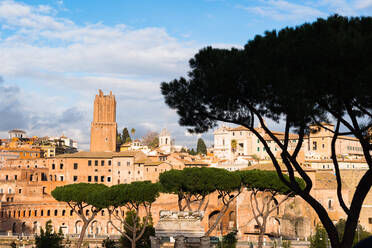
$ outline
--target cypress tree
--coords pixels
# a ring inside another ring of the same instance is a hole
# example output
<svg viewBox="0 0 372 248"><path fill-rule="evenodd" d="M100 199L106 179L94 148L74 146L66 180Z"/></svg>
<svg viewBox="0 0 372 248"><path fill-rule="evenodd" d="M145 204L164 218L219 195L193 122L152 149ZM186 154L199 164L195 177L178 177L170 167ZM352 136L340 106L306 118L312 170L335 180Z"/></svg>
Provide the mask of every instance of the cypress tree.
<svg viewBox="0 0 372 248"><path fill-rule="evenodd" d="M202 154L206 155L207 154L207 150L204 140L201 138L199 138L197 144L197 151L195 151L199 154Z"/></svg>

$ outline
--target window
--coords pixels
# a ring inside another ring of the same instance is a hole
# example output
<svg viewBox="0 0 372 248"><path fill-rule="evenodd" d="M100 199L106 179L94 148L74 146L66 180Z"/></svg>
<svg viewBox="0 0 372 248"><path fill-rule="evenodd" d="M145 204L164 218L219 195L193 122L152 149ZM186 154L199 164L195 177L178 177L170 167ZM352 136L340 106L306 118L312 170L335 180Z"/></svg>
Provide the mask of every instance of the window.
<svg viewBox="0 0 372 248"><path fill-rule="evenodd" d="M260 149L261 148L257 147L257 151L260 151Z"/></svg>
<svg viewBox="0 0 372 248"><path fill-rule="evenodd" d="M98 166L98 160L95 160L95 166Z"/></svg>
<svg viewBox="0 0 372 248"><path fill-rule="evenodd" d="M1 187L0 192L0 194L3 194L3 189Z"/></svg>
<svg viewBox="0 0 372 248"><path fill-rule="evenodd" d="M325 144L322 144L322 148L325 148Z"/></svg>
<svg viewBox="0 0 372 248"><path fill-rule="evenodd" d="M44 210L41 210L41 211L40 215L43 216L44 214Z"/></svg>
<svg viewBox="0 0 372 248"><path fill-rule="evenodd" d="M328 208L331 209L332 209L332 201L330 198L328 201Z"/></svg>
<svg viewBox="0 0 372 248"><path fill-rule="evenodd" d="M63 164L61 162L60 167L61 171L63 168Z"/></svg>
<svg viewBox="0 0 372 248"><path fill-rule="evenodd" d="M101 182L104 182L104 176L101 176Z"/></svg>
<svg viewBox="0 0 372 248"><path fill-rule="evenodd" d="M140 174L140 171L138 171L138 174Z"/></svg>
<svg viewBox="0 0 372 248"><path fill-rule="evenodd" d="M65 216L66 210L62 210L62 216Z"/></svg>
<svg viewBox="0 0 372 248"><path fill-rule="evenodd" d="M98 182L98 176L94 176L94 182Z"/></svg>
<svg viewBox="0 0 372 248"><path fill-rule="evenodd" d="M131 166L129 165L131 164L129 160L127 163L127 166Z"/></svg>
<svg viewBox="0 0 372 248"><path fill-rule="evenodd" d="M70 210L70 216L74 215L73 214L73 210Z"/></svg>
<svg viewBox="0 0 372 248"><path fill-rule="evenodd" d="M76 182L78 178L78 176L73 176L73 181Z"/></svg>
<svg viewBox="0 0 372 248"><path fill-rule="evenodd" d="M105 213L103 209L101 212L101 216L105 216Z"/></svg>
<svg viewBox="0 0 372 248"><path fill-rule="evenodd" d="M317 142L315 141L313 141L313 150L317 150Z"/></svg>
<svg viewBox="0 0 372 248"><path fill-rule="evenodd" d="M104 166L105 162L104 160L101 160L101 166Z"/></svg>
<svg viewBox="0 0 372 248"><path fill-rule="evenodd" d="M90 160L88 160L88 166L91 166L92 165L92 161Z"/></svg>
<svg viewBox="0 0 372 248"><path fill-rule="evenodd" d="M129 176L131 173L129 170L128 172Z"/></svg>
<svg viewBox="0 0 372 248"><path fill-rule="evenodd" d="M10 194L12 194L12 189L10 187L8 190L9 195Z"/></svg>
<svg viewBox="0 0 372 248"><path fill-rule="evenodd" d="M121 162L117 162L117 166L120 166L121 164Z"/></svg>
<svg viewBox="0 0 372 248"><path fill-rule="evenodd" d="M257 139L257 143L260 143L260 141L261 140Z"/></svg>
<svg viewBox="0 0 372 248"><path fill-rule="evenodd" d="M37 216L37 210L34 210L34 216Z"/></svg>
<svg viewBox="0 0 372 248"><path fill-rule="evenodd" d="M22 189L19 189L18 193L19 192L20 195L22 193Z"/></svg>
<svg viewBox="0 0 372 248"><path fill-rule="evenodd" d="M54 216L57 216L58 214L58 210L55 210L54 212Z"/></svg>
<svg viewBox="0 0 372 248"><path fill-rule="evenodd" d="M64 181L64 176L60 176L60 181Z"/></svg>
<svg viewBox="0 0 372 248"><path fill-rule="evenodd" d="M92 177L90 176L88 176L88 182L91 182L92 181Z"/></svg>
<svg viewBox="0 0 372 248"><path fill-rule="evenodd" d="M78 169L78 163L74 163L73 167L75 171L76 170Z"/></svg>
<svg viewBox="0 0 372 248"><path fill-rule="evenodd" d="M7 178L4 180L8 181L8 177L9 178L7 174L5 178Z"/></svg>
<svg viewBox="0 0 372 248"><path fill-rule="evenodd" d="M111 166L111 160L108 160L108 165Z"/></svg>
<svg viewBox="0 0 372 248"><path fill-rule="evenodd" d="M368 218L368 223L371 224L372 224L372 218Z"/></svg>
<svg viewBox="0 0 372 248"><path fill-rule="evenodd" d="M107 182L111 182L111 177L107 177Z"/></svg>
<svg viewBox="0 0 372 248"><path fill-rule="evenodd" d="M52 167L53 171L55 168L55 164L53 162Z"/></svg>
<svg viewBox="0 0 372 248"><path fill-rule="evenodd" d="M232 135L235 136L235 132L233 132Z"/></svg>
<svg viewBox="0 0 372 248"><path fill-rule="evenodd" d="M17 180L17 175L14 175L14 180Z"/></svg>

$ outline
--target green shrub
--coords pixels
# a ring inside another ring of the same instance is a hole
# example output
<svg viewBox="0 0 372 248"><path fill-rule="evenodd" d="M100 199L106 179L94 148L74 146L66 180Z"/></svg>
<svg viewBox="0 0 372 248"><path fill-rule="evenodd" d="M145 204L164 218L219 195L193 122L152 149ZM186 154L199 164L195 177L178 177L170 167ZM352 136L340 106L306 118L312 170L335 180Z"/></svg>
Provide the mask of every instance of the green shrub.
<svg viewBox="0 0 372 248"><path fill-rule="evenodd" d="M56 234L53 230L52 221L50 220L46 222L45 227L45 232L42 227L41 229L40 227L40 235L36 235L35 238L35 244L37 248L61 248L65 247L62 244L63 239L63 235L61 230L57 233Z"/></svg>

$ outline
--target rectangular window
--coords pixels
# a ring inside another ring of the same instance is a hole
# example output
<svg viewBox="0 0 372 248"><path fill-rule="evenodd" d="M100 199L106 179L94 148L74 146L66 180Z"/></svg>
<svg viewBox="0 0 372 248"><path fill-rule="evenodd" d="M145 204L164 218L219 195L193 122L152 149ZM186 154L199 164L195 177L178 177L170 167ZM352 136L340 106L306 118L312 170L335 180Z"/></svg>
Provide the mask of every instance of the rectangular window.
<svg viewBox="0 0 372 248"><path fill-rule="evenodd" d="M90 160L88 160L88 166L91 166L92 165L92 161Z"/></svg>
<svg viewBox="0 0 372 248"><path fill-rule="evenodd" d="M94 181L97 182L98 182L98 176L94 176Z"/></svg>
<svg viewBox="0 0 372 248"><path fill-rule="evenodd" d="M317 150L317 142L315 141L313 141L313 150Z"/></svg>
<svg viewBox="0 0 372 248"><path fill-rule="evenodd" d="M60 181L64 181L64 177L62 176L60 176Z"/></svg>
<svg viewBox="0 0 372 248"><path fill-rule="evenodd" d="M53 162L52 167L53 171L55 168L55 164Z"/></svg>
<svg viewBox="0 0 372 248"><path fill-rule="evenodd" d="M111 166L111 160L108 160L108 165Z"/></svg>
<svg viewBox="0 0 372 248"><path fill-rule="evenodd" d="M260 143L260 141L261 140L257 139L257 143Z"/></svg>
<svg viewBox="0 0 372 248"><path fill-rule="evenodd" d="M4 180L8 181L8 175L7 174L5 178L7 178Z"/></svg>
<svg viewBox="0 0 372 248"><path fill-rule="evenodd" d="M15 174L14 179L17 180L17 175L16 176Z"/></svg>
<svg viewBox="0 0 372 248"><path fill-rule="evenodd" d="M261 148L257 147L257 151L260 151L260 149Z"/></svg>
<svg viewBox="0 0 372 248"><path fill-rule="evenodd" d="M101 182L104 182L104 176L101 176Z"/></svg>
<svg viewBox="0 0 372 248"><path fill-rule="evenodd" d="M105 162L104 160L101 160L101 166L104 166Z"/></svg>
<svg viewBox="0 0 372 248"><path fill-rule="evenodd" d="M92 177L90 176L88 176L88 182L91 182L92 181Z"/></svg>
<svg viewBox="0 0 372 248"><path fill-rule="evenodd" d="M95 160L95 166L98 166L98 160Z"/></svg>
<svg viewBox="0 0 372 248"><path fill-rule="evenodd" d="M63 168L63 164L61 162L60 167L61 171Z"/></svg>
<svg viewBox="0 0 372 248"><path fill-rule="evenodd" d="M372 218L368 218L368 223L371 224L372 224Z"/></svg>
<svg viewBox="0 0 372 248"><path fill-rule="evenodd" d="M127 166L131 166L129 165L131 164L129 160L127 163Z"/></svg>
<svg viewBox="0 0 372 248"><path fill-rule="evenodd" d="M117 162L117 166L120 166L121 164L121 162Z"/></svg>
<svg viewBox="0 0 372 248"><path fill-rule="evenodd" d="M75 162L73 166L75 171L76 170L78 169L78 164L76 163Z"/></svg>
<svg viewBox="0 0 372 248"><path fill-rule="evenodd" d="M78 178L78 176L73 176L73 181L76 182Z"/></svg>
<svg viewBox="0 0 372 248"><path fill-rule="evenodd" d="M111 182L111 177L107 177L107 182Z"/></svg>

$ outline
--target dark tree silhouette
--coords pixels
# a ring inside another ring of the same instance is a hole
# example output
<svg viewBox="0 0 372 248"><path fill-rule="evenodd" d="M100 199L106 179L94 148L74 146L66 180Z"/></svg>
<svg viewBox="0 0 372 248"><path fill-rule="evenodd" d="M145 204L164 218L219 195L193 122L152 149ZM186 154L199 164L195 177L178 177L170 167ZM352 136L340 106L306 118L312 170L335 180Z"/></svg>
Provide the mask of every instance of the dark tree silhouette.
<svg viewBox="0 0 372 248"><path fill-rule="evenodd" d="M314 209L326 230L333 247L351 248L362 205L372 183L372 159L370 154L371 148L367 133L372 124L372 45L372 17L348 18L335 15L325 19L318 19L315 23L301 25L294 28L287 27L279 31L268 31L262 36L258 35L247 43L243 49L215 49L208 47L199 51L189 62L191 70L188 74L188 79L182 78L160 84L167 105L176 110L180 117L180 125L189 126L191 131L200 133L216 126L218 121L228 122L243 125L256 135L265 148L275 167L279 177L290 189L304 199ZM335 130L329 130L333 132L332 155L338 187L337 192L339 202L347 216L343 237L341 239L334 224L322 204L310 194L313 184L312 180L297 160L305 136L309 131L309 124L320 124L324 121L333 121L336 125ZM369 169L361 178L349 205L344 201L341 193L342 183L335 148L336 141L339 135L354 135L360 143ZM285 180L283 172L275 155L265 140L254 128L254 121L258 121L266 133L281 150L280 156L289 175L289 181ZM265 123L264 118L278 121L283 120L285 131L284 139L280 140L270 131ZM294 150L289 149L289 130L297 132L299 137ZM295 179L295 172L305 181L306 186L303 190Z"/></svg>

